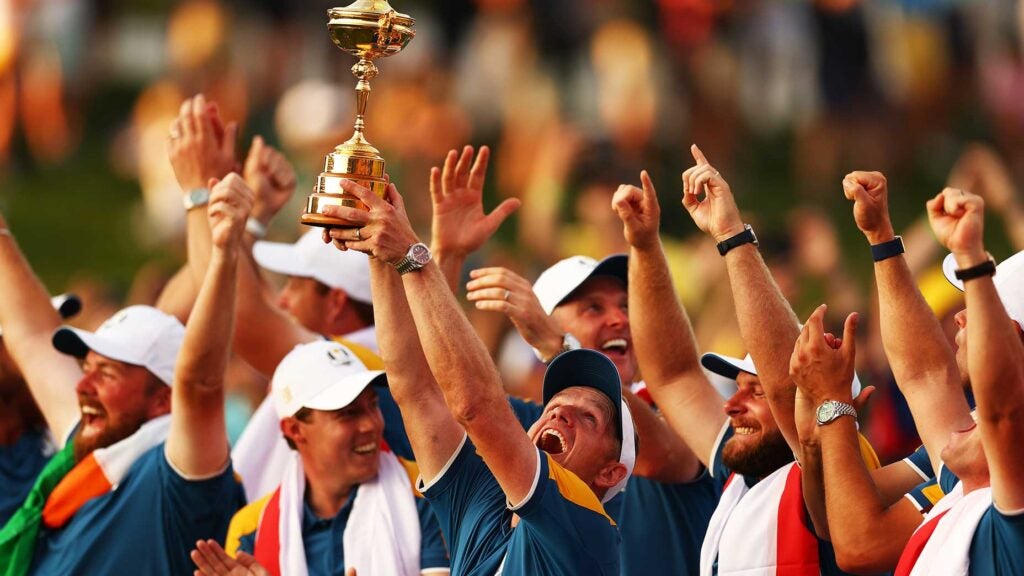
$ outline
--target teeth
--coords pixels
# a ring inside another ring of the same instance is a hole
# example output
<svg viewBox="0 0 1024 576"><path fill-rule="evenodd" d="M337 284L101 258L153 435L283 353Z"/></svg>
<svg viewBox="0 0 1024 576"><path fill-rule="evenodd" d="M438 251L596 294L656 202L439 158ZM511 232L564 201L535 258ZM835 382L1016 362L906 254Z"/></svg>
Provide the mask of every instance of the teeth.
<svg viewBox="0 0 1024 576"><path fill-rule="evenodd" d="M750 435L754 433L755 429L751 427L734 427L735 435Z"/></svg>
<svg viewBox="0 0 1024 576"><path fill-rule="evenodd" d="M627 340L620 338L609 340L602 345L602 350L607 350L613 348L617 348L626 349L628 345Z"/></svg>
<svg viewBox="0 0 1024 576"><path fill-rule="evenodd" d="M361 454L368 454L374 452L376 448L376 444L370 443L364 445L358 446L354 448L354 452Z"/></svg>
<svg viewBox="0 0 1024 576"><path fill-rule="evenodd" d="M82 406L81 411L83 415L99 415L102 413L97 408L90 406Z"/></svg>
<svg viewBox="0 0 1024 576"><path fill-rule="evenodd" d="M549 429L544 432L545 437L548 435L556 437L559 442L561 448L561 452L565 452L567 449L567 445L566 441L561 433L553 429Z"/></svg>

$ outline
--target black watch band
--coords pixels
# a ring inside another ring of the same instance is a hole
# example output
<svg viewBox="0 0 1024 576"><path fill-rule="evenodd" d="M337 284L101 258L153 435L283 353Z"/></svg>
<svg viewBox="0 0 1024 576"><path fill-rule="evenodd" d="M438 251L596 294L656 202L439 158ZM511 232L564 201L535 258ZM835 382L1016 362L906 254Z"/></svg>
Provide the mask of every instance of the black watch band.
<svg viewBox="0 0 1024 576"><path fill-rule="evenodd" d="M966 281L982 277L995 275L996 271L996 264L994 259L989 254L989 259L979 264L963 269L958 269L954 271L955 277L962 281Z"/></svg>
<svg viewBox="0 0 1024 576"><path fill-rule="evenodd" d="M741 232L717 244L717 248L721 256L726 255L729 251L744 244L751 243L755 246L759 245L757 238L753 231L752 227L748 224L744 224L744 230Z"/></svg>
<svg viewBox="0 0 1024 576"><path fill-rule="evenodd" d="M896 236L891 240L877 244L871 245L871 251L874 262L879 262L904 253L905 249L901 236Z"/></svg>

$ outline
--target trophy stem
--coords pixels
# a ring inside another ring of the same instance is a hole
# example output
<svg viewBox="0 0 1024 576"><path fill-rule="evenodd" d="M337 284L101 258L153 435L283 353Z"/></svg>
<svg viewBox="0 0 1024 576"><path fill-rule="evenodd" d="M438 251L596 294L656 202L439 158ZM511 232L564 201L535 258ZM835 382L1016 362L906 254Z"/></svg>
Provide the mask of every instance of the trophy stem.
<svg viewBox="0 0 1024 576"><path fill-rule="evenodd" d="M369 94L371 90L370 81L378 74L378 70L374 63L370 60L362 57L351 69L353 74L358 80L356 91L357 115L355 120L353 140L365 141L363 134L365 123L364 117Z"/></svg>

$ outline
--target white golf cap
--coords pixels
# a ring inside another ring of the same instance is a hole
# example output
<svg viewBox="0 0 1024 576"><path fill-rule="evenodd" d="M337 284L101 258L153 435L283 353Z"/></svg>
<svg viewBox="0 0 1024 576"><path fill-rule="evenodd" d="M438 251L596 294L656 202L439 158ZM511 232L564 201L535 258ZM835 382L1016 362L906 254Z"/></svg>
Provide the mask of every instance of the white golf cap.
<svg viewBox="0 0 1024 576"><path fill-rule="evenodd" d="M628 260L626 254L616 254L599 261L585 256L574 256L561 260L544 271L537 279L533 286L533 290L545 312L550 315L555 308L582 284L593 276L606 275L620 279L625 285L628 281Z"/></svg>
<svg viewBox="0 0 1024 576"><path fill-rule="evenodd" d="M63 294L51 297L51 303L54 309L60 314L61 318L66 319L75 316L81 309L81 301L78 296L71 294ZM2 327L0 327L0 337L3 333Z"/></svg>
<svg viewBox="0 0 1024 576"><path fill-rule="evenodd" d="M253 255L256 261L261 267L280 274L314 279L332 288L344 290L352 299L365 303L371 303L369 260L366 254L353 250L342 251L329 244L323 243L320 228L315 228L305 233L299 240L292 244L275 242L259 241L254 244Z"/></svg>
<svg viewBox="0 0 1024 576"><path fill-rule="evenodd" d="M298 345L280 362L272 378L271 389L272 402L280 419L292 416L302 408L321 410L337 410L350 404L370 385L376 383L382 384L387 380L383 371L367 369L355 354L342 344L327 340L319 340L314 342Z"/></svg>
<svg viewBox="0 0 1024 576"><path fill-rule="evenodd" d="M756 368L749 353L742 359L732 357L714 353L706 353L701 356L701 364L708 370L714 373L732 380L736 379L740 371L746 372L756 376L757 374ZM860 393L862 386L856 373L854 373L851 385L852 396L855 397Z"/></svg>
<svg viewBox="0 0 1024 576"><path fill-rule="evenodd" d="M54 333L52 341L55 348L66 354L82 358L91 350L110 359L143 367L169 386L173 383L174 368L184 336L185 329L178 319L152 307L136 305L126 308L116 313L102 324L96 333L69 327L62 327Z"/></svg>
<svg viewBox="0 0 1024 576"><path fill-rule="evenodd" d="M1010 318L1024 329L1024 250L1009 257L997 265L993 282L997 292ZM958 267L953 254L948 254L944 260L942 266L944 275L950 283L960 291L965 291L963 282L955 277L955 272Z"/></svg>

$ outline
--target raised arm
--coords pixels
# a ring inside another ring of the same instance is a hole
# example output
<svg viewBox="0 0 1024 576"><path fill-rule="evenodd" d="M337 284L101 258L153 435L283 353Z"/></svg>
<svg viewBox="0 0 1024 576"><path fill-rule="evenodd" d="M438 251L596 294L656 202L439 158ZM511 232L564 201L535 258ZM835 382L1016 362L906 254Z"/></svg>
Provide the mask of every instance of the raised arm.
<svg viewBox="0 0 1024 576"><path fill-rule="evenodd" d="M831 539L839 566L844 570L859 573L885 572L894 568L910 536L920 524L922 516L909 499L901 498L890 506L879 494L863 458L855 419L843 417L823 425L816 424L816 408L827 400L851 403L859 409L872 388L865 389L857 400L853 398L850 386L856 354L855 340L858 315L852 314L847 318L841 339L825 332L822 322L827 308L820 306L808 319L791 354L791 375L799 389L797 406L800 437L805 457L805 476L818 476L805 481L805 498L819 534ZM824 489L824 513L817 505L820 500L822 484Z"/></svg>
<svg viewBox="0 0 1024 576"><path fill-rule="evenodd" d="M188 324L176 368L172 396L171 426L166 445L167 458L187 477L205 477L223 470L230 456L224 418L224 382L235 312L236 271L246 220L252 208L252 193L239 175L231 174L213 188L208 214L213 249L209 266Z"/></svg>
<svg viewBox="0 0 1024 576"><path fill-rule="evenodd" d="M426 360L407 301L401 278L392 265L374 258L370 263L372 293L375 302L374 313L380 351L388 377L389 388L400 409L407 433L422 476L427 479L437 477L458 447L465 433L451 414Z"/></svg>
<svg viewBox="0 0 1024 576"><path fill-rule="evenodd" d="M673 285L658 233L660 213L655 190L647 173L641 172L642 189L631 186L620 186L613 198L613 207L624 224L624 234L630 245L628 290L630 326L637 359L648 389L668 424L689 449L675 453L681 467L693 474L698 457L705 466L711 466L712 450L724 422L723 399L713 388L700 367L697 348L687 315L680 303Z"/></svg>
<svg viewBox="0 0 1024 576"><path fill-rule="evenodd" d="M530 493L537 470L537 449L522 432L509 433L522 428L508 404L497 370L486 349L463 314L440 268L431 261L420 270L402 275L402 281L424 354L452 415L465 430L511 503L521 502ZM370 208L369 212L341 207L329 208L329 214L361 223L361 242L349 230L331 230L331 238L344 241L346 247L359 250L385 262L397 263L418 240L409 223L402 199L393 183L388 189L390 204L350 181L343 184L346 191L356 196Z"/></svg>
<svg viewBox="0 0 1024 576"><path fill-rule="evenodd" d="M483 212L482 197L490 153L489 147L481 146L474 162L472 146L465 146L460 154L455 150L449 150L442 169L433 166L430 175L430 190L433 207L431 248L434 258L441 269L453 293L457 294L461 271L466 258L481 247L490 238L505 219L520 207L520 201L514 198L503 201L489 215Z"/></svg>
<svg viewBox="0 0 1024 576"><path fill-rule="evenodd" d="M906 261L901 253L874 263L879 303L879 319L883 346L896 381L911 409L920 436L931 458L934 470L939 470L940 452L948 441L950 432L970 425L970 417L954 355L938 321L917 287ZM846 197L853 202L854 219L870 244L877 245L892 241L896 238L887 207L887 181L879 172L853 172L844 177L843 186Z"/></svg>
<svg viewBox="0 0 1024 576"><path fill-rule="evenodd" d="M1000 278L1003 287L998 293L991 274L964 281L967 314L966 327L967 366L977 405L977 425L989 473L994 503L1004 512L1014 512L1024 509L1024 449L1024 418L1024 350L1021 326L1007 315L1007 308L999 296L1015 299L1011 305L1020 315L1022 297L1019 286ZM959 270L963 270L982 264L990 258L983 246L984 203L979 196L959 190L947 188L927 203L929 217L938 240L953 253ZM1006 275L1017 271L1007 270Z"/></svg>
<svg viewBox="0 0 1024 576"><path fill-rule="evenodd" d="M0 324L3 328L3 342L15 363L19 366L33 396L58 443L63 444L64 438L79 417L79 408L74 389L75 384L83 374L74 358L58 352L51 343L53 333L61 324L60 317L51 304L49 295L22 254L4 218L0 214Z"/></svg>
<svg viewBox="0 0 1024 576"><path fill-rule="evenodd" d="M314 340L317 336L296 323L282 310L274 304L270 291L261 278L251 253L253 235L245 234L243 250L238 259L238 290L236 328L234 342L237 352L257 370L269 377L280 361L295 345ZM221 121L214 108L199 95L185 103L174 125L169 143L169 155L181 188L185 193L211 185L230 170L235 161L233 123L220 130ZM244 179L255 195L252 217L265 229L274 216L293 194L296 182L293 168L284 156L256 136L244 163ZM198 207L187 212L187 241L189 265L197 288L202 281L211 258L210 231L205 212ZM185 297L171 298L165 294L163 300L181 302Z"/></svg>
<svg viewBox="0 0 1024 576"><path fill-rule="evenodd" d="M800 447L794 421L795 388L789 376L788 359L799 331L798 319L778 287L755 245L748 242L730 250L724 255L742 340L757 367L759 380L768 398L772 413L790 448L799 456ZM710 165L698 147L694 145L690 148L697 165L685 171L682 176L684 185L683 204L699 228L719 243L744 231L744 225L730 187L717 169Z"/></svg>

